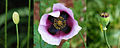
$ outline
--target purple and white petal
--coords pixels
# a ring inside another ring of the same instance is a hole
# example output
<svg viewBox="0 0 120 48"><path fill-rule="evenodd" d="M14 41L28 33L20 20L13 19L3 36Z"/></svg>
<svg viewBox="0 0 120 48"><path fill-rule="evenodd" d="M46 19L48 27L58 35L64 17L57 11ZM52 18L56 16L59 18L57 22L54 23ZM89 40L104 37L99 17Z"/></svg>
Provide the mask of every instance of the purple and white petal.
<svg viewBox="0 0 120 48"><path fill-rule="evenodd" d="M60 11L55 11L47 14L45 14L41 17L40 24L41 25L42 25L46 26L46 22L48 18L49 14L50 15L54 17L59 17L60 15Z"/></svg>
<svg viewBox="0 0 120 48"><path fill-rule="evenodd" d="M64 11L70 15L72 17L73 17L73 13L72 10L66 7L62 4L61 3L57 3L53 5L53 11Z"/></svg>
<svg viewBox="0 0 120 48"><path fill-rule="evenodd" d="M75 19L74 21L73 24L74 22L71 32L67 35L62 37L62 39L68 40L69 39L78 34L78 33L82 28L79 26L77 21Z"/></svg>
<svg viewBox="0 0 120 48"><path fill-rule="evenodd" d="M46 26L47 25L46 22L47 20L49 15L48 14L45 14L41 17L40 21L40 25L42 25Z"/></svg>
<svg viewBox="0 0 120 48"><path fill-rule="evenodd" d="M54 17L59 17L60 15L60 11L55 11L48 14L49 15L50 15Z"/></svg>
<svg viewBox="0 0 120 48"><path fill-rule="evenodd" d="M54 37L47 32L49 31L47 31L45 26L39 25L38 30L41 35L42 39L49 44L54 45L59 45L61 41L61 39Z"/></svg>

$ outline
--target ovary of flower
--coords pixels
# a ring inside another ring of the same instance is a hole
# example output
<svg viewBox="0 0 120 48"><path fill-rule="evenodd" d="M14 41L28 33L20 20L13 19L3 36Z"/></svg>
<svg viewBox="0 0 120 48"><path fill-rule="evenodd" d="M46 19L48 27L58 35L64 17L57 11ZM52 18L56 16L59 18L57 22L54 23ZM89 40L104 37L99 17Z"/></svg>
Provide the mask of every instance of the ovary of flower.
<svg viewBox="0 0 120 48"><path fill-rule="evenodd" d="M58 22L58 25L63 25L62 21L58 20L60 21L56 21Z"/></svg>
<svg viewBox="0 0 120 48"><path fill-rule="evenodd" d="M16 12L14 12L12 18L14 23L17 24L19 23L19 14Z"/></svg>

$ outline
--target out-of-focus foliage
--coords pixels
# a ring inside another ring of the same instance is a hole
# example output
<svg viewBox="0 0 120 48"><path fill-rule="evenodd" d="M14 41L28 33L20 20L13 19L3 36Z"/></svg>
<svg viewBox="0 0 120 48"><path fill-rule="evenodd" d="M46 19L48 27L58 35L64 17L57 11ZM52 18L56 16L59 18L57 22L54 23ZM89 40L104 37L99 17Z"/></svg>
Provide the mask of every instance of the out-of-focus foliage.
<svg viewBox="0 0 120 48"><path fill-rule="evenodd" d="M99 20L98 15L99 17L102 12L106 12L109 13L110 18L110 22L108 26L107 25L107 30L106 34L107 32L108 41L113 48L116 47L117 47L118 41L119 36L120 38L120 0L87 0L87 11L86 15L87 19L86 18L87 25L86 23L87 29L87 42L88 48L107 48L107 45L105 41L103 36L103 32L101 32L98 20L98 18ZM119 43L120 45L120 42Z"/></svg>
<svg viewBox="0 0 120 48"><path fill-rule="evenodd" d="M70 43L66 41L63 45L62 48L70 48Z"/></svg>
<svg viewBox="0 0 120 48"><path fill-rule="evenodd" d="M81 32L84 34L85 31L86 33L86 28L85 24L88 23L83 19L85 18L86 20L85 16L86 16L84 12L83 14L83 10L84 6L82 4L81 0L73 0L73 6L75 7L69 9L73 9L72 10L74 14L74 18L78 21L78 23L82 28L83 29L79 32ZM39 48L39 47L43 48L47 48L47 47L51 48L55 48L57 47L49 44L48 44L41 39L43 38L41 38L39 33L38 30L39 21L35 20L34 23L34 48ZM39 3L40 1L40 6L39 4L40 10L40 19L43 14L52 12L53 3L54 4L60 2L57 0L48 0L50 1L46 0L40 0ZM69 40L69 41L64 43L62 47L63 47L70 48L68 47L77 48L78 47L79 48L84 46L82 42L82 38L81 40L79 33L77 35L70 39ZM38 2L38 0L37 0L34 2ZM84 21L79 21L82 19Z"/></svg>

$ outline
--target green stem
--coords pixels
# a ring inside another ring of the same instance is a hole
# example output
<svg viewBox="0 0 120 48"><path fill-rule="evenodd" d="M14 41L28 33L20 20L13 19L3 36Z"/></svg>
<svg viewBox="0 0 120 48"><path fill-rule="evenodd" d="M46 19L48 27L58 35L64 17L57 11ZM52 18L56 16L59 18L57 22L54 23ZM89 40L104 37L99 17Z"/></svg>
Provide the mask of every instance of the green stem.
<svg viewBox="0 0 120 48"><path fill-rule="evenodd" d="M106 30L102 30L104 31L104 37L107 44L108 48L111 48L108 42L106 34Z"/></svg>
<svg viewBox="0 0 120 48"><path fill-rule="evenodd" d="M5 48L7 48L7 0L6 0L6 4L5 9L6 7L5 11L6 10L5 22Z"/></svg>
<svg viewBox="0 0 120 48"><path fill-rule="evenodd" d="M17 38L17 48L19 48L19 37L18 28L18 24L16 24L16 28Z"/></svg>
<svg viewBox="0 0 120 48"><path fill-rule="evenodd" d="M27 48L29 48L29 42L30 30L30 10L31 4L31 0L29 0L29 13L28 24L28 31L27 35L28 33L27 38Z"/></svg>
<svg viewBox="0 0 120 48"><path fill-rule="evenodd" d="M85 46L85 48L87 48L86 44L82 35L80 31L80 35L82 39Z"/></svg>

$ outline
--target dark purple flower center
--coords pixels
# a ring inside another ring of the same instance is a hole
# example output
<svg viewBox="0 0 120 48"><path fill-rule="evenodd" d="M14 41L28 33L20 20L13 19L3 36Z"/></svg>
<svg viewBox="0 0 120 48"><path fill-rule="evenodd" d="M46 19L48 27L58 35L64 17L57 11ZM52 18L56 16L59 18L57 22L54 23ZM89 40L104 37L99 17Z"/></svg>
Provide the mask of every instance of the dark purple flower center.
<svg viewBox="0 0 120 48"><path fill-rule="evenodd" d="M68 25L67 20L69 16L66 12L62 11L61 13L60 11L60 16L56 18L57 17L50 16L49 15L48 20L52 23L48 29L48 32L53 35L54 35L61 31L65 33L66 34L70 32L71 31L71 27Z"/></svg>

